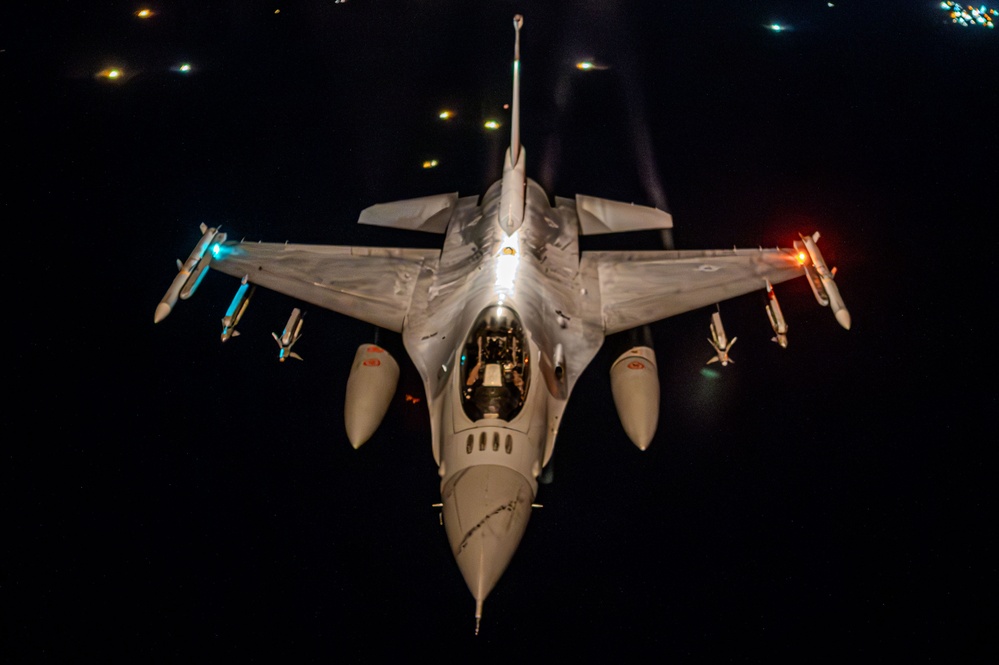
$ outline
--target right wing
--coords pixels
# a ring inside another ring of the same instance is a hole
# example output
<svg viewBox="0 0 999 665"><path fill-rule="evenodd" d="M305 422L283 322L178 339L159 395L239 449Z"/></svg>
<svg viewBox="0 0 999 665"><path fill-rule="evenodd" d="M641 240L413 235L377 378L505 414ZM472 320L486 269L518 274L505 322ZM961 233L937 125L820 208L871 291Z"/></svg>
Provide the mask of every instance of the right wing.
<svg viewBox="0 0 999 665"><path fill-rule="evenodd" d="M605 334L613 334L764 288L767 278L773 285L805 274L791 249L735 249L728 250L633 251L585 252L581 260L581 270L594 273L599 281L602 320Z"/></svg>
<svg viewBox="0 0 999 665"><path fill-rule="evenodd" d="M324 308L397 332L401 332L418 277L423 269L435 270L441 250L430 249L388 248L266 243L243 242L225 243L211 255L210 268L237 278L247 277L249 282Z"/></svg>

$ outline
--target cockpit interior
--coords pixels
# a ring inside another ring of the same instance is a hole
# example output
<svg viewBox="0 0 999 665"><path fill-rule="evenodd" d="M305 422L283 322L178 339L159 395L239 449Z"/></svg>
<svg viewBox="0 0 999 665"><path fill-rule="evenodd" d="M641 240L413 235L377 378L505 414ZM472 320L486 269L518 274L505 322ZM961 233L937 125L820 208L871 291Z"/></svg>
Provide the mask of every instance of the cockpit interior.
<svg viewBox="0 0 999 665"><path fill-rule="evenodd" d="M474 421L485 419L512 420L524 405L529 385L529 349L525 341L523 328L516 313L507 306L492 306L483 311L475 322L463 348L461 357L462 403L467 416Z"/></svg>

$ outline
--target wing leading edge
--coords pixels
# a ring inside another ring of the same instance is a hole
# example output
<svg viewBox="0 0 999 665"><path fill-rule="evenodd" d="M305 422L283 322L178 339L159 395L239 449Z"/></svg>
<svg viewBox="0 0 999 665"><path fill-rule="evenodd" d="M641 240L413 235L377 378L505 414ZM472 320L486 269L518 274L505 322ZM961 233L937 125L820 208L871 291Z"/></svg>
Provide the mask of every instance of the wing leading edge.
<svg viewBox="0 0 999 665"><path fill-rule="evenodd" d="M392 331L401 332L417 281L423 271L436 269L441 250L428 249L389 248L240 242L223 244L212 256L211 269L239 278L247 276L249 282L317 306L341 313Z"/></svg>
<svg viewBox="0 0 999 665"><path fill-rule="evenodd" d="M605 335L623 331L735 297L763 288L767 279L772 285L803 275L803 269L791 249L734 249L728 250L637 251L585 252L581 260L581 270L593 273L599 278L602 317Z"/></svg>

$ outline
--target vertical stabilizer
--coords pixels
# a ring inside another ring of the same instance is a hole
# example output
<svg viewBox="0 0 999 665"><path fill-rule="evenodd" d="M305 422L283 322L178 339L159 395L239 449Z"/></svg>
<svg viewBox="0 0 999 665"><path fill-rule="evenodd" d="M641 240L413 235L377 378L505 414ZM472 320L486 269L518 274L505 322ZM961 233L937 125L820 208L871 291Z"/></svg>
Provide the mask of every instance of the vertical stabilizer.
<svg viewBox="0 0 999 665"><path fill-rule="evenodd" d="M520 65L520 30L523 24L523 16L517 13L514 17L515 37L515 50L513 68L513 85L511 119L511 141L510 152L512 165L516 165L519 159L521 147L520 138L520 79L519 75Z"/></svg>
<svg viewBox="0 0 999 665"><path fill-rule="evenodd" d="M504 164L499 217L499 222L504 231L509 235L515 232L522 224L524 217L525 203L526 173L524 161L524 153L520 141L520 56L519 52L520 40L520 30L523 24L523 18L520 14L514 16L515 38L515 54L513 70L513 96L511 114L511 145L507 152Z"/></svg>

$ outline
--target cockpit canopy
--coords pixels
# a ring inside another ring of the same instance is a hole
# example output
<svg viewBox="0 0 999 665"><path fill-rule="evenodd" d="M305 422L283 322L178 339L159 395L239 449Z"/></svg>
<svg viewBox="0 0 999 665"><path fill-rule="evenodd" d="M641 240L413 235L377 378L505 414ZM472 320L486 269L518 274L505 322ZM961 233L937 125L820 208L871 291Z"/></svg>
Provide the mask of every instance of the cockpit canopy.
<svg viewBox="0 0 999 665"><path fill-rule="evenodd" d="M492 306L483 311L473 325L462 351L461 362L462 402L466 415L472 420L489 419L512 420L519 412L525 402L529 384L529 350L525 340L523 328L517 315L510 307Z"/></svg>

